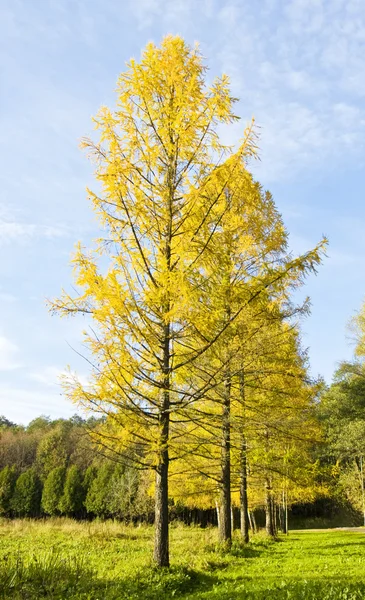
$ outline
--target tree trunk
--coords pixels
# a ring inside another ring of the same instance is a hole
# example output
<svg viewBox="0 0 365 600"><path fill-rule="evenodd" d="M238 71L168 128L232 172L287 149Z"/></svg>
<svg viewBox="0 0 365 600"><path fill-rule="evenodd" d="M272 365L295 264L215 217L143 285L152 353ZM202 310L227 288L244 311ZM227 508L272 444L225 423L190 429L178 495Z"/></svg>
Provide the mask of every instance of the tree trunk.
<svg viewBox="0 0 365 600"><path fill-rule="evenodd" d="M265 484L266 492L266 502L265 506L266 524L266 530L267 534L271 537L275 537L274 517L273 512L273 503L271 483L269 479L267 479Z"/></svg>
<svg viewBox="0 0 365 600"><path fill-rule="evenodd" d="M157 565L161 567L169 566L169 547L168 524L168 451L167 449L162 452L161 462L156 469L155 509L155 534L154 559Z"/></svg>
<svg viewBox="0 0 365 600"><path fill-rule="evenodd" d="M253 525L251 515L251 511L248 511L247 516L248 514L248 519L249 527L251 530L252 532L253 530ZM242 519L241 522L242 524Z"/></svg>
<svg viewBox="0 0 365 600"><path fill-rule="evenodd" d="M283 490L282 505L282 530L284 534L288 534L288 512L287 507L286 492L287 491Z"/></svg>
<svg viewBox="0 0 365 600"><path fill-rule="evenodd" d="M286 500L285 511L285 526L286 534L290 533L289 532L288 523L288 505Z"/></svg>
<svg viewBox="0 0 365 600"><path fill-rule="evenodd" d="M230 413L231 376L229 370L226 373L224 385L224 396L222 420L221 462L221 476L220 513L220 541L230 546L232 538L231 521L231 463L230 450L231 450Z"/></svg>
<svg viewBox="0 0 365 600"><path fill-rule="evenodd" d="M220 521L220 510L218 502L217 501L215 502L216 508L217 522L218 530L220 533L220 526L221 528Z"/></svg>
<svg viewBox="0 0 365 600"><path fill-rule="evenodd" d="M252 511L248 514L250 514L252 523L252 528L254 533L257 533L257 526L256 522L255 513L256 512Z"/></svg>
<svg viewBox="0 0 365 600"><path fill-rule="evenodd" d="M155 511L155 532L154 559L158 567L164 567L169 566L169 540L168 523L169 519L168 500L168 477L169 459L168 442L169 438L170 404L170 325L168 322L164 327L163 369L163 381L162 404L160 415L160 445L159 460L156 470ZM169 261L170 257L169 247L166 253ZM165 308L169 309L169 303Z"/></svg>
<svg viewBox="0 0 365 600"><path fill-rule="evenodd" d="M241 440L241 462L240 499L241 532L242 541L245 543L249 543L249 519L248 508L247 485L247 452L246 439L243 433Z"/></svg>
<svg viewBox="0 0 365 600"><path fill-rule="evenodd" d="M362 499L363 517L363 521L365 527L365 492L364 479L363 462L363 458L361 454L360 459L360 473L361 489Z"/></svg>
<svg viewBox="0 0 365 600"><path fill-rule="evenodd" d="M248 508L247 485L247 444L244 427L245 427L245 390L244 371L242 367L240 374L240 397L242 412L242 426L241 437L240 460L240 527L242 540L245 544L249 542L249 517Z"/></svg>
<svg viewBox="0 0 365 600"><path fill-rule="evenodd" d="M271 504L272 518L273 528L273 532L274 538L277 534L277 515L275 498L273 494L271 494Z"/></svg>

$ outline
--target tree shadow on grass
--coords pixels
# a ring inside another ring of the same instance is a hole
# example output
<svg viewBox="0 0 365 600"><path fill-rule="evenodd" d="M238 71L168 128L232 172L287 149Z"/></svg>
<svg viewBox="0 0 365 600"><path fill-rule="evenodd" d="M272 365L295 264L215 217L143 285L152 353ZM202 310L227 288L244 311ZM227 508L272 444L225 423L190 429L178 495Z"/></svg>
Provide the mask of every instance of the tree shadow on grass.
<svg viewBox="0 0 365 600"><path fill-rule="evenodd" d="M258 581L252 582L244 581L244 577L242 580L230 581L221 581L214 585L214 588L209 596L209 600L304 600L364 600L365 596L365 582L359 582L353 583L342 579L299 581L283 581L273 582L272 585L260 585ZM185 600L202 600L208 597L199 593L185 596Z"/></svg>
<svg viewBox="0 0 365 600"><path fill-rule="evenodd" d="M332 555L334 551L345 551L346 549L346 554L357 554L360 552L362 555L364 551L365 537L361 539L357 537L356 541L353 537L351 541L336 542L331 544L322 543L318 543L314 548L306 548L305 552L308 555L317 555L327 551L328 550Z"/></svg>

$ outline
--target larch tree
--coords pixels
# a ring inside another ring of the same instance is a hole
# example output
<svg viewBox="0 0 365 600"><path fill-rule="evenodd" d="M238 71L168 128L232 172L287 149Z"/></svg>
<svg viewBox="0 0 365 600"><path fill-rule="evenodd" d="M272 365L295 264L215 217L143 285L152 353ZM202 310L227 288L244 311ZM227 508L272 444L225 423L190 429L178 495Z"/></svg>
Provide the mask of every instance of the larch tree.
<svg viewBox="0 0 365 600"><path fill-rule="evenodd" d="M308 272L316 270L326 240L304 255L294 258L287 251L287 235L281 218L269 193L264 191L243 166L236 168L233 176L228 177L229 162L212 176L207 189L212 198L224 187L224 192L212 210L204 226L208 232L217 223L214 249L204 255L201 300L208 314L204 320L196 324L196 331L202 340L207 340L218 331L222 333L217 341L193 366L190 372L191 386L204 391L199 402L195 402L189 413L189 424L185 428L184 446L191 450L183 461L182 472L196 472L194 479L197 486L202 484L202 477L215 481L218 493L220 540L229 546L231 539L231 511L232 453L239 444L241 461L241 511L243 518L243 537L247 542L247 469L244 465L247 450L244 431L245 409L245 372L247 368L250 380L261 380L271 354L277 355L277 339L283 320L303 311L303 307L291 307L289 300L292 290L300 285ZM239 435L232 439L233 423ZM204 240L206 234L203 227L201 233Z"/></svg>
<svg viewBox="0 0 365 600"><path fill-rule="evenodd" d="M104 452L115 451L142 467L155 470L155 540L154 559L159 566L169 565L168 522L168 474L170 461L178 451L180 428L186 418L186 407L192 405L202 392L190 386L189 373L194 363L215 344L238 315L234 312L204 340L197 333L197 322L206 319L206 307L202 306L201 278L206 254L213 251L220 218L218 207L223 208L220 197L236 170L255 152L255 137L250 126L236 152L219 142L217 126L235 121L228 79L225 75L208 86L205 82L205 67L197 47L191 48L179 37L167 36L159 47L149 43L139 62L131 59L127 71L119 77L116 108L113 112L104 106L94 120L101 137L97 142L85 140L84 144L96 162L96 178L101 189L99 193L88 191L103 232L94 249L86 252L79 244L73 259L77 292L74 297L65 292L51 304L52 311L67 315L82 313L90 317L92 328L84 334L92 370L89 385L84 386L72 374L64 382L67 395L79 405L96 410L107 417L106 427L93 432ZM224 177L212 194L211 183L222 170Z"/></svg>

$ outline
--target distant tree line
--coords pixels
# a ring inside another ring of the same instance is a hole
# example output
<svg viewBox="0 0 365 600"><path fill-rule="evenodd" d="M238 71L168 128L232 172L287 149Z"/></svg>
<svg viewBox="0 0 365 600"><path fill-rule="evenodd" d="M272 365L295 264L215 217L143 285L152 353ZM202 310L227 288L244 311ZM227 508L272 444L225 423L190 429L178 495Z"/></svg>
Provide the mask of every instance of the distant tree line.
<svg viewBox="0 0 365 600"><path fill-rule="evenodd" d="M113 517L129 521L140 519L148 520L152 518L152 505L148 490L149 483L144 472L108 459L95 452L87 433L101 421L93 418L86 421L77 416L67 420L61 419L53 421L43 416L34 420L26 427L19 426L11 422L4 417L0 417L0 516L11 517L67 516L80 519L97 517L104 518Z"/></svg>
<svg viewBox="0 0 365 600"><path fill-rule="evenodd" d="M114 455L103 455L92 440L95 429L104 425L104 420L93 417L86 420L76 415L68 419L52 420L48 417L38 417L25 426L18 425L0 416L0 516L9 518L26 517L66 516L78 519L113 518L131 522L143 521L154 522L153 483L149 472L137 468L123 456L117 463ZM307 493L292 500L291 517L299 522L320 517L330 519L342 519L338 524L358 524L365 509L364 476L365 445L365 376L363 366L357 362L343 364L336 373L332 386L323 386L317 402L316 417L321 432L321 441L315 440L308 451L313 463L317 465L317 472L312 477L312 486L317 490L311 499ZM170 517L201 525L214 524L218 521L215 506L206 499L206 490L202 481L201 494L191 495L188 481L182 480L185 496L174 497L174 487L170 501ZM251 495L250 525L252 529L265 525L264 499L254 501L254 490ZM277 525L283 528L280 499L276 497ZM238 527L238 504L233 508L232 521Z"/></svg>

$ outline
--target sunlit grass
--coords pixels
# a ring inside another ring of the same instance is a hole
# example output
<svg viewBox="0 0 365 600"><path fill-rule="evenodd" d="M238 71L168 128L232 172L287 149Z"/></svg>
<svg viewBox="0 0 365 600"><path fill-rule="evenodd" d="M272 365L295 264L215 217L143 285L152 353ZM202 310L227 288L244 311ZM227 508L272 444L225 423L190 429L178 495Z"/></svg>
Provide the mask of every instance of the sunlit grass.
<svg viewBox="0 0 365 600"><path fill-rule="evenodd" d="M156 570L152 565L153 528L145 525L134 527L111 521L82 523L64 519L41 521L0 521L0 597L21 600L41 598L92 600L183 598L187 600L206 600L222 598L226 600L253 599L355 600L365 598L365 533L346 531L314 532L294 532L276 542L268 541L263 534L257 535L247 548L241 546L237 535L231 553L225 553L218 546L216 528L203 529L179 525L171 526L171 569Z"/></svg>

